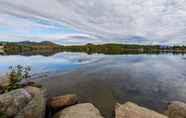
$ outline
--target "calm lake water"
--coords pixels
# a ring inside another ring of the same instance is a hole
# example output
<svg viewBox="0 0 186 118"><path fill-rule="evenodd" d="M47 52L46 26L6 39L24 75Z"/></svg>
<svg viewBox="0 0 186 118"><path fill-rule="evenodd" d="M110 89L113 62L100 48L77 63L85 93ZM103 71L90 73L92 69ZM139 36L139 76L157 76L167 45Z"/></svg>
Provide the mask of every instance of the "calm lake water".
<svg viewBox="0 0 186 118"><path fill-rule="evenodd" d="M47 87L49 91L49 97L53 96L70 93L76 93L80 98L80 102L90 102L94 104L99 108L103 115L107 117L112 117L112 112L115 102L125 103L127 101L131 101L143 106L157 111L162 112L166 109L168 102L175 100L186 102L186 55L161 54L159 55L141 54L143 55L114 55L94 54L90 55L83 53L58 53L48 57L39 55L33 56L19 56L21 55L0 56L0 74L8 73L8 67L12 65L30 65L34 74L46 73L48 76L41 80L36 80Z"/></svg>

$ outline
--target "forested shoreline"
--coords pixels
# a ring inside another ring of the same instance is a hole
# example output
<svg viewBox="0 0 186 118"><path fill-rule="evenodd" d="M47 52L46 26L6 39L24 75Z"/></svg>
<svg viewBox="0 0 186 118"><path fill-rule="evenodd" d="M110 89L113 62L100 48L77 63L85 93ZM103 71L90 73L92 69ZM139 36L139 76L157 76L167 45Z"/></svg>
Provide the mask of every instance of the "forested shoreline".
<svg viewBox="0 0 186 118"><path fill-rule="evenodd" d="M156 54L163 53L186 53L186 46L174 46L150 45L146 45L128 44L93 44L79 45L65 46L56 44L51 42L46 41L44 42L37 42L39 43L33 42L0 42L0 46L3 46L3 49L6 54L10 54L27 53L31 52L36 53L41 53L52 52L50 53L56 52L54 53L61 52L84 52L88 54L98 53L105 54L135 54L152 53Z"/></svg>

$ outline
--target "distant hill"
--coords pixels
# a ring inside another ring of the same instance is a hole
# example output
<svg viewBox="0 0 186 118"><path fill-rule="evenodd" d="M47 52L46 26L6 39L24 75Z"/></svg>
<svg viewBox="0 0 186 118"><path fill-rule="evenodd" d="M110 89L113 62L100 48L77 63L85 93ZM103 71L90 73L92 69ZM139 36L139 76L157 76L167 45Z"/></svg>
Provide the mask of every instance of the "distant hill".
<svg viewBox="0 0 186 118"><path fill-rule="evenodd" d="M13 45L11 44L15 45L19 45L30 46L47 46L45 45L50 46L61 46L59 45L49 41L36 42L28 41L22 41L20 42L0 42L0 45Z"/></svg>
<svg viewBox="0 0 186 118"><path fill-rule="evenodd" d="M59 45L49 41L36 42L26 41L21 41L23 42L18 42L15 44L20 45L48 45L59 46Z"/></svg>

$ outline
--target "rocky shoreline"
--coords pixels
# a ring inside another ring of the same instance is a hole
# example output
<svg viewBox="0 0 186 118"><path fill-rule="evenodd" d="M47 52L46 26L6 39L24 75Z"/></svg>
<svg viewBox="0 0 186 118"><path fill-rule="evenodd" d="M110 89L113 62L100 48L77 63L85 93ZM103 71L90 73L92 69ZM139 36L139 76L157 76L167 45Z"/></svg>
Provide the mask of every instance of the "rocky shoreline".
<svg viewBox="0 0 186 118"><path fill-rule="evenodd" d="M74 94L64 95L55 97L48 99L47 98L47 89L35 83L31 82L28 82L23 84L24 86L21 88L13 90L9 92L4 93L0 95L0 118L104 118L100 112L93 104L89 103L79 103L78 100L78 96ZM166 110L164 114L161 114L155 111L139 106L134 103L130 102L127 102L124 104L115 103L114 110L115 118L186 118L186 104L181 102L176 101L169 103L167 111ZM3 82L1 79L0 84L1 86L6 85L8 81L3 80Z"/></svg>

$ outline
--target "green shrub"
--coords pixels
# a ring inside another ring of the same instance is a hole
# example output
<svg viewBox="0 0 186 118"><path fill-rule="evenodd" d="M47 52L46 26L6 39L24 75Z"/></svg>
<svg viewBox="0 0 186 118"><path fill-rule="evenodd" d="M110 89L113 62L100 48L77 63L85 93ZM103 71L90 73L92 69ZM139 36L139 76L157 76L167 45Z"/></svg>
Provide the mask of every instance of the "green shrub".
<svg viewBox="0 0 186 118"><path fill-rule="evenodd" d="M0 112L0 118L7 118L9 117L5 114L7 113Z"/></svg>
<svg viewBox="0 0 186 118"><path fill-rule="evenodd" d="M11 66L9 67L10 71L8 74L8 76L10 80L10 84L8 86L1 88L3 89L3 93L6 92L10 92L8 91L14 90L20 88L21 88L20 81L21 83L21 80L25 79L25 80L30 78L31 76L31 67L29 66L24 66L26 67L19 65L15 66Z"/></svg>

